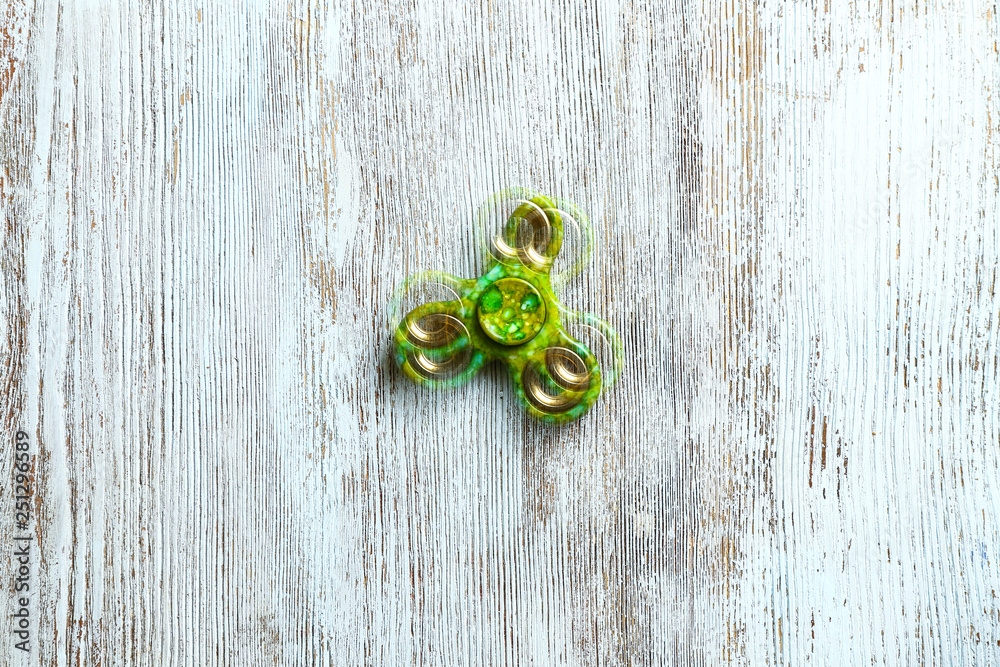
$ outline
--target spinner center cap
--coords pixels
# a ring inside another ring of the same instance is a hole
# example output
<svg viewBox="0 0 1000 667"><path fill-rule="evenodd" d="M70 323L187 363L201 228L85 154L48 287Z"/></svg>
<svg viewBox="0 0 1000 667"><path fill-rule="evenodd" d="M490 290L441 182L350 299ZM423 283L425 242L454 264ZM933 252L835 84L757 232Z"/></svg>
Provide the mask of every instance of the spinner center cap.
<svg viewBox="0 0 1000 667"><path fill-rule="evenodd" d="M546 307L540 294L529 282L516 278L503 278L492 284L481 296L478 307L478 318L482 328L487 335L498 343L509 346L519 345L528 341L538 333L545 321Z"/></svg>

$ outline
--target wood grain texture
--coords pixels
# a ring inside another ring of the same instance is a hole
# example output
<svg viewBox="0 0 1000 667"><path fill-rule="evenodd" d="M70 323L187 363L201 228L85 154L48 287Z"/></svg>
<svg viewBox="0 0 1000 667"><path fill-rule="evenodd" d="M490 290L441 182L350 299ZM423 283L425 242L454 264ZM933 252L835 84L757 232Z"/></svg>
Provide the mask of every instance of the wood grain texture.
<svg viewBox="0 0 1000 667"><path fill-rule="evenodd" d="M15 665L803 665L1000 665L1000 59L996 2L572 2L414 3L11 0L0 11L1 457L12 462L14 431L25 429L36 446L32 653L11 649L13 599L0 619L0 663ZM592 216L598 242L594 265L564 293L568 307L602 314L623 334L629 361L621 383L582 421L564 428L543 427L520 413L501 370L486 370L461 392L433 393L411 386L391 364L388 299L403 277L426 268L478 276L483 266L473 214L492 192L519 184L574 201ZM6 553L15 533L11 483L0 490L0 538ZM13 561L0 558L1 585L11 591Z"/></svg>

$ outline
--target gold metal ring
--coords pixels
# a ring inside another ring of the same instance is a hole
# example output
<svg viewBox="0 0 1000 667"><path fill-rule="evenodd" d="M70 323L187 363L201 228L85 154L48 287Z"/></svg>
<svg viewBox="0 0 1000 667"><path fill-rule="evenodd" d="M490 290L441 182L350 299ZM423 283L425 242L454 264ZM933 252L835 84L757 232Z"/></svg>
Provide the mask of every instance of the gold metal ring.
<svg viewBox="0 0 1000 667"><path fill-rule="evenodd" d="M522 376L522 383L527 400L538 410L545 413L554 414L565 412L579 404L583 399L583 392L590 386L591 375L582 358L575 351L562 347L554 347L546 350L546 367L551 378L565 393L552 394L547 391L540 376L533 366L529 364L525 366Z"/></svg>

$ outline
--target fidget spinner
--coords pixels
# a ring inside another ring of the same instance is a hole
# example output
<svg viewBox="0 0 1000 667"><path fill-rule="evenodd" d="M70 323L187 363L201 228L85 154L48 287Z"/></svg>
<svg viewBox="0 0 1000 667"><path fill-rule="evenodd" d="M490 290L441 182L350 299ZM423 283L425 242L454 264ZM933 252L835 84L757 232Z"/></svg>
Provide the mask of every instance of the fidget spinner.
<svg viewBox="0 0 1000 667"><path fill-rule="evenodd" d="M510 211L502 231L490 245L491 262L486 273L477 279L462 279L436 270L409 277L395 294L392 307L395 328L394 359L406 376L424 387L451 388L464 384L489 362L497 359L506 365L520 404L534 417L551 424L567 423L581 417L620 375L623 358L621 340L609 324L592 315L570 311L559 303L555 290L580 271L592 252L593 236L587 219L572 203L518 188L497 194L480 209L480 224L493 213ZM562 246L565 225L573 224L583 241L581 257L571 268L553 275L552 265ZM448 298L419 305L400 319L397 315L402 297L431 282L444 289ZM603 341L614 360L604 375L592 350L568 333L566 327L581 328Z"/></svg>

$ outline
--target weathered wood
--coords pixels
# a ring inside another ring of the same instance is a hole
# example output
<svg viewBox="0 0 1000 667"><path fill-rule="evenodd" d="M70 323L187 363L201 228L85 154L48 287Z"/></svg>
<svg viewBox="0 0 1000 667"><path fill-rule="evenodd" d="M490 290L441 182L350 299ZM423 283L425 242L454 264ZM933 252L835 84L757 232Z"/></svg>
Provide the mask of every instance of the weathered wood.
<svg viewBox="0 0 1000 667"><path fill-rule="evenodd" d="M565 3L231 3L11 0L0 12L0 200L4 217L0 298L2 466L13 460L15 431L31 434L35 477L30 656L12 648L14 595L0 619L3 664L637 665L642 664L1000 664L1000 297L1000 67L997 5L981 0L960 3ZM393 368L387 302L407 274L434 268L472 277L483 268L472 217L490 193L520 184L575 201L591 215L599 243L593 266L562 297L569 307L602 314L622 333L630 361L620 384L576 425L550 429L526 419L500 370L484 372L462 391L432 394L411 385ZM3 483L0 541L9 550L16 529L12 483ZM13 593L14 560L0 559L1 584Z"/></svg>

